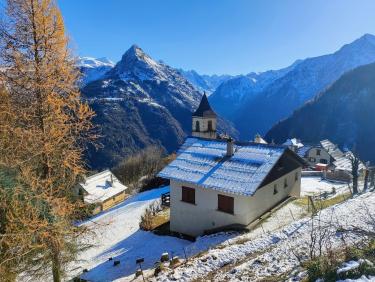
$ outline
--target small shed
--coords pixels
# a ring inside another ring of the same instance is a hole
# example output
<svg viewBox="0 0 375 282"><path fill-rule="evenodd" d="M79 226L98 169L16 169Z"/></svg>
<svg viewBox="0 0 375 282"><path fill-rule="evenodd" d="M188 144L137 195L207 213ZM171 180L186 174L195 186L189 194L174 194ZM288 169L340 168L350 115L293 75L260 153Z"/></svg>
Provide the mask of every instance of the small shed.
<svg viewBox="0 0 375 282"><path fill-rule="evenodd" d="M96 204L96 209L95 207L94 214L95 214L108 209L119 203L123 201L127 198L126 192L128 188L119 181L113 173L109 170L106 170L86 178L84 182L79 183L79 192L83 197L84 202L88 204Z"/></svg>

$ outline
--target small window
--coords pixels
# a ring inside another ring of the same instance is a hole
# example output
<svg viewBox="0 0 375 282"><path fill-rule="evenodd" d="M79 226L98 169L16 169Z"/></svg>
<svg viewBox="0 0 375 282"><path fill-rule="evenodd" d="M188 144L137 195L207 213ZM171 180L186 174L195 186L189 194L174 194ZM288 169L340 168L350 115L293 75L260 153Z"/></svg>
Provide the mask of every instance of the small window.
<svg viewBox="0 0 375 282"><path fill-rule="evenodd" d="M182 201L188 203L195 204L195 189L183 186L182 189Z"/></svg>
<svg viewBox="0 0 375 282"><path fill-rule="evenodd" d="M327 164L329 162L325 159L320 159L320 163L325 164Z"/></svg>
<svg viewBox="0 0 375 282"><path fill-rule="evenodd" d="M320 148L319 150L318 148L316 153L319 157L321 153L321 152Z"/></svg>
<svg viewBox="0 0 375 282"><path fill-rule="evenodd" d="M284 188L287 188L288 186L288 182L286 177L284 180Z"/></svg>
<svg viewBox="0 0 375 282"><path fill-rule="evenodd" d="M315 162L317 160L315 158L311 157L309 158L310 162Z"/></svg>
<svg viewBox="0 0 375 282"><path fill-rule="evenodd" d="M221 195L219 193L218 198L218 210L226 213L233 214L234 212L234 198L229 196Z"/></svg>
<svg viewBox="0 0 375 282"><path fill-rule="evenodd" d="M299 179L299 174L297 171L295 174L295 181L298 181Z"/></svg>
<svg viewBox="0 0 375 282"><path fill-rule="evenodd" d="M277 184L274 184L274 189L273 193L274 195L278 193Z"/></svg>
<svg viewBox="0 0 375 282"><path fill-rule="evenodd" d="M196 132L200 132L200 125L199 121L196 121L195 126L195 130Z"/></svg>
<svg viewBox="0 0 375 282"><path fill-rule="evenodd" d="M213 131L212 121L210 119L208 122L208 131Z"/></svg>

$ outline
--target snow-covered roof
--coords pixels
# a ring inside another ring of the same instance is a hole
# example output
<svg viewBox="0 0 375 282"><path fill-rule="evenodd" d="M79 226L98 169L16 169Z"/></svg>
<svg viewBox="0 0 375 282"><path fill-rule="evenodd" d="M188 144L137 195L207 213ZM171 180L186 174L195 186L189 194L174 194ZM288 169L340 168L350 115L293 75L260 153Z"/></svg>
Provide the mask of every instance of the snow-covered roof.
<svg viewBox="0 0 375 282"><path fill-rule="evenodd" d="M306 157L307 152L312 148L313 148L313 147L309 145L305 145L305 146L298 148L296 153L301 157L303 158Z"/></svg>
<svg viewBox="0 0 375 282"><path fill-rule="evenodd" d="M303 147L304 146L297 138L293 138L291 139L287 139L286 142L283 143L283 145L296 147L299 148Z"/></svg>
<svg viewBox="0 0 375 282"><path fill-rule="evenodd" d="M249 143L235 143L234 155L230 157L226 157L226 142L222 140L212 140L189 137L179 150L177 158L160 172L158 176L169 179L184 182L191 183L199 186L233 194L248 196L253 195L265 178L282 155L288 149L283 146L279 146Z"/></svg>
<svg viewBox="0 0 375 282"><path fill-rule="evenodd" d="M106 170L101 172L87 178L84 183L80 183L80 185L88 194L84 196L84 202L89 203L95 203L102 202L128 189L127 187L120 182L113 174L110 170Z"/></svg>
<svg viewBox="0 0 375 282"><path fill-rule="evenodd" d="M350 172L352 171L352 166L351 159L349 158L353 157L353 153L351 151L347 151L342 157L338 157L334 162L333 165L334 165L336 170L340 170ZM365 169L365 165L360 160L358 170L360 171L364 169Z"/></svg>
<svg viewBox="0 0 375 282"><path fill-rule="evenodd" d="M339 157L340 158L344 157L345 154L339 149L337 145L333 144L330 140L326 139L321 141L320 142L321 146L329 153L331 157L333 157L336 161Z"/></svg>
<svg viewBox="0 0 375 282"><path fill-rule="evenodd" d="M256 134L254 138L254 143L267 144L268 144L262 137L260 134Z"/></svg>

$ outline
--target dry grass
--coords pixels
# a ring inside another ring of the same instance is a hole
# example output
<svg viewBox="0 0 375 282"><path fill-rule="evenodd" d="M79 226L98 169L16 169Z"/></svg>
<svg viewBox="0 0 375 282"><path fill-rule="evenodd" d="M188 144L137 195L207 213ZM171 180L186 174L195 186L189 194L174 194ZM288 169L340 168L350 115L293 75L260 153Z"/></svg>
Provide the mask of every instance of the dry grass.
<svg viewBox="0 0 375 282"><path fill-rule="evenodd" d="M164 209L153 217L152 220L152 230L166 223L170 220L170 212L169 208L165 208L167 209Z"/></svg>
<svg viewBox="0 0 375 282"><path fill-rule="evenodd" d="M336 204L341 203L351 198L351 194L350 193L346 193L344 194L338 195L334 197L328 199L322 200L314 201L314 203L317 209L324 209L328 207L332 206ZM304 197L294 201L294 203L298 205L303 207L307 207L309 205L308 198L309 197Z"/></svg>

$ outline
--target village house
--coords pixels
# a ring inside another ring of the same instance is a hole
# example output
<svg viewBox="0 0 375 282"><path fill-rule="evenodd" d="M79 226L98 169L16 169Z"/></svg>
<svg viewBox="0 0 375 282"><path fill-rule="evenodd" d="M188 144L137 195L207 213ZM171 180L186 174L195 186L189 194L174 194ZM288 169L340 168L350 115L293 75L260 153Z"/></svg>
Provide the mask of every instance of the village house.
<svg viewBox="0 0 375 282"><path fill-rule="evenodd" d="M316 170L320 170L326 172L323 176L328 179L349 182L351 181L352 167L351 159L354 154L350 151L343 152L339 147L326 138L317 144L309 145L303 144L298 138L287 139L287 141L282 145L287 146L305 160L306 164ZM360 177L364 176L366 169L365 164L360 160L359 167L359 173Z"/></svg>
<svg viewBox="0 0 375 282"><path fill-rule="evenodd" d="M296 152L299 156L303 158L310 167L315 167L318 165L324 165L328 168L331 164L332 166L333 159L325 148L319 144L317 145L305 145L297 149Z"/></svg>
<svg viewBox="0 0 375 282"><path fill-rule="evenodd" d="M85 203L90 204L94 204L95 206L93 213L96 214L102 211L106 210L123 201L127 198L126 190L129 188L122 184L110 170L106 170L86 178L84 182L80 183L77 188L77 193L82 196Z"/></svg>
<svg viewBox="0 0 375 282"><path fill-rule="evenodd" d="M297 152L298 149L304 146L304 144L302 144L300 140L296 138L290 138L292 139L287 139L283 144L284 146L288 146L292 151Z"/></svg>
<svg viewBox="0 0 375 282"><path fill-rule="evenodd" d="M170 180L170 227L171 231L193 236L197 236L218 228L234 225L247 226L268 211L291 196L300 197L302 159L287 147L247 142L235 142L232 138L223 139L217 138L216 129L216 115L211 108L205 95L193 117L193 124L192 137L187 138L178 153L176 159L160 172L159 176Z"/></svg>

